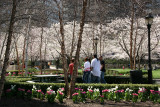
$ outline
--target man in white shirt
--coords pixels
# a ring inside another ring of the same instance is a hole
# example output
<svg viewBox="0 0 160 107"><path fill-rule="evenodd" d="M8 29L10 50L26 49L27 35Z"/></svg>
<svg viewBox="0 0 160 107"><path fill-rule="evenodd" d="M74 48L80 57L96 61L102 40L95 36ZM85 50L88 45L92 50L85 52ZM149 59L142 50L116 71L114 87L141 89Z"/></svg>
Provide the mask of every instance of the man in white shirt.
<svg viewBox="0 0 160 107"><path fill-rule="evenodd" d="M91 82L94 83L99 83L100 82L100 78L101 72L100 70L101 66L100 61L97 57L97 55L94 55L94 59L92 59L91 64L91 71L92 69L91 74Z"/></svg>
<svg viewBox="0 0 160 107"><path fill-rule="evenodd" d="M91 81L90 75L91 69L90 71L91 66L88 58L85 58L85 60L83 72L83 82L86 83L90 83Z"/></svg>

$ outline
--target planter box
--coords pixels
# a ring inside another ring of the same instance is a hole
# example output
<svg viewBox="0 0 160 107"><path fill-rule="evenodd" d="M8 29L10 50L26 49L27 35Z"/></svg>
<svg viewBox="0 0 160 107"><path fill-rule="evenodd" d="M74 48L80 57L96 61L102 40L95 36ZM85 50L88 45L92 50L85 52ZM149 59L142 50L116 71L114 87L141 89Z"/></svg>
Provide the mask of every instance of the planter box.
<svg viewBox="0 0 160 107"><path fill-rule="evenodd" d="M131 83L136 84L142 84L143 83L142 78L142 70L131 70L130 73L130 79Z"/></svg>

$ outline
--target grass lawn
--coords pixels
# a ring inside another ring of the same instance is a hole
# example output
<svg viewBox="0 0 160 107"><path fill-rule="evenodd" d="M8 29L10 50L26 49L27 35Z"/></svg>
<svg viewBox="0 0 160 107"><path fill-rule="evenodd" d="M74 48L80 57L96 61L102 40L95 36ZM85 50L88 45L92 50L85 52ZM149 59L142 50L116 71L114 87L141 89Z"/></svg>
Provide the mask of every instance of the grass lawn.
<svg viewBox="0 0 160 107"><path fill-rule="evenodd" d="M160 79L160 69L156 69L158 70L153 70L152 73L154 79Z"/></svg>
<svg viewBox="0 0 160 107"><path fill-rule="evenodd" d="M32 78L31 77L27 77L17 76L6 76L6 81L11 82L17 82L21 81L22 82L30 80L32 80Z"/></svg>
<svg viewBox="0 0 160 107"><path fill-rule="evenodd" d="M156 69L158 70L152 70L152 73L153 79L160 79L160 69ZM129 73L130 69L123 69L125 70L121 69L110 69L113 70L118 71L119 74L122 74ZM142 72L149 72L146 70L142 70Z"/></svg>
<svg viewBox="0 0 160 107"><path fill-rule="evenodd" d="M118 71L119 74L124 74L129 73L130 69L123 69L125 70L121 69L109 69L111 70Z"/></svg>

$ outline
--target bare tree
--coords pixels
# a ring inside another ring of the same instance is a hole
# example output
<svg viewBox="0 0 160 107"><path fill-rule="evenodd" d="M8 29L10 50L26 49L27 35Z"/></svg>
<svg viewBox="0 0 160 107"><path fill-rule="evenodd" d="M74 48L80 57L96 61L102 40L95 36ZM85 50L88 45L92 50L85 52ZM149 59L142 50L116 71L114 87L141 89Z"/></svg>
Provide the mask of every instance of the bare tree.
<svg viewBox="0 0 160 107"><path fill-rule="evenodd" d="M7 32L3 41L3 43L1 47L0 59L2 59L2 57L5 45L7 37Z"/></svg>
<svg viewBox="0 0 160 107"><path fill-rule="evenodd" d="M63 67L64 74L65 84L65 91L67 94L68 96L69 92L68 94L69 86L68 79L67 64L66 54L65 45L65 37L64 33L63 18L63 11L61 6L60 8L60 2L59 4L57 0L55 0L56 3L59 10L58 11L59 20L60 24L60 28L61 42L60 40L61 48L61 55Z"/></svg>
<svg viewBox="0 0 160 107"><path fill-rule="evenodd" d="M17 61L18 68L18 72L20 72L20 68L19 59L19 54L17 44L16 40L17 41L19 39L14 36L16 35L12 36L14 37L14 42L16 51ZM17 36L18 36L18 35L17 34Z"/></svg>
<svg viewBox="0 0 160 107"><path fill-rule="evenodd" d="M130 27L131 25L130 34L130 68L133 69L133 58L132 54L133 48L132 49L133 43L133 30L134 16L134 4L133 0L132 0L131 4L132 2L132 9L131 18L131 22Z"/></svg>
<svg viewBox="0 0 160 107"><path fill-rule="evenodd" d="M43 33L44 31L42 26L41 32L42 30L41 35L40 48L40 64L41 62L40 66L41 76L42 74L42 64L43 66L42 61L42 47L43 43L42 45L43 39Z"/></svg>
<svg viewBox="0 0 160 107"><path fill-rule="evenodd" d="M12 14L10 20L10 24L8 34L7 44L6 48L5 57L3 65L1 77L0 84L0 99L1 101L1 96L3 91L5 80L5 75L8 63L9 59L10 47L12 39L13 34L14 22L16 13L17 1L18 0L13 0Z"/></svg>
<svg viewBox="0 0 160 107"><path fill-rule="evenodd" d="M83 6L81 16L80 29L79 33L79 37L77 47L75 58L74 69L74 71L72 75L70 87L70 98L72 98L72 94L74 93L75 89L75 85L78 69L79 59L81 47L82 41L83 28L84 26L85 16L87 5L87 0L83 0Z"/></svg>

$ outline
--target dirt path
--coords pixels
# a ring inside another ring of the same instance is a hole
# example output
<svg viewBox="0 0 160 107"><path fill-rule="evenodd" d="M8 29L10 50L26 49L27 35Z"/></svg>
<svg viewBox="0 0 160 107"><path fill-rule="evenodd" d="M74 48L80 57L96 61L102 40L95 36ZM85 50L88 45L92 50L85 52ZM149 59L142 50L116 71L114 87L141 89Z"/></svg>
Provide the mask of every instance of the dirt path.
<svg viewBox="0 0 160 107"><path fill-rule="evenodd" d="M45 100L42 101L38 99L28 100L19 99L11 98L10 99L2 98L2 100L0 102L0 107L160 107L160 104L156 103L157 104L153 104L153 103L149 101L145 102L138 102L134 104L135 103L122 101L120 102L116 102L116 103L113 101L105 101L104 105L101 105L98 101L96 102L86 101L86 103L81 103L75 104L71 101L73 100L67 99L67 100L65 99L63 104L61 104L57 101L54 102L56 103L51 104L49 103Z"/></svg>

